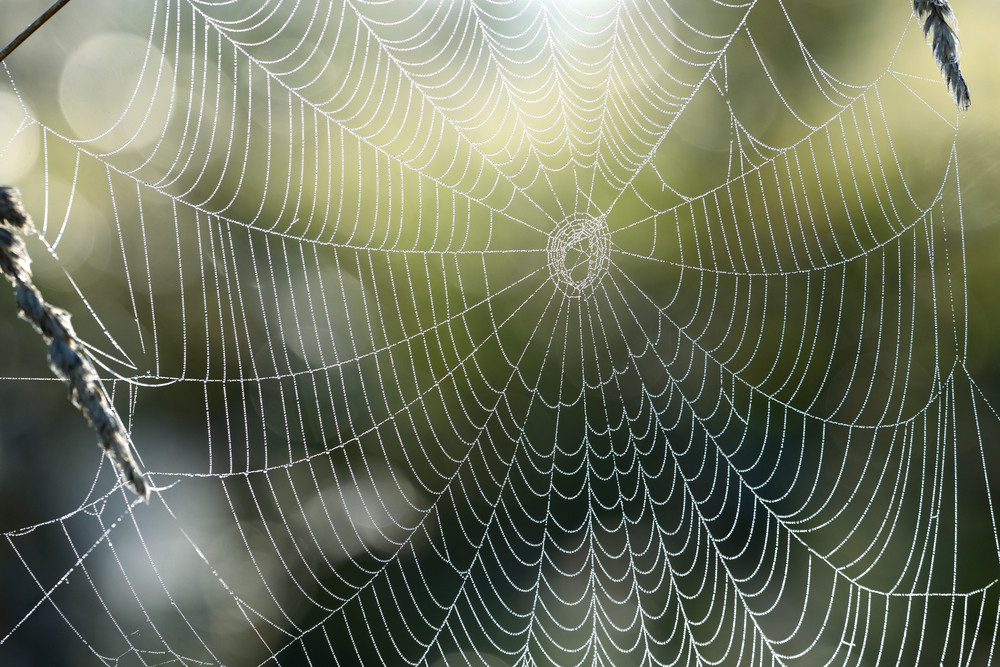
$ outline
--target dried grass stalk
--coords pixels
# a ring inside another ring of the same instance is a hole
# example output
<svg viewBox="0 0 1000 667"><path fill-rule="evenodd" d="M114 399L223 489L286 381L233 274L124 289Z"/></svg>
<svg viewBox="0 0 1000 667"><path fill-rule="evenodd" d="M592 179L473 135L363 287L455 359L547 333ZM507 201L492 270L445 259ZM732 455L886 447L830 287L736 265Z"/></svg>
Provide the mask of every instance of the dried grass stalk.
<svg viewBox="0 0 1000 667"><path fill-rule="evenodd" d="M947 0L913 0L913 8L918 17L924 19L923 32L925 37L932 33L931 50L945 78L947 86L952 93L960 109L967 110L971 103L970 93L959 66L959 44L956 33L948 22L955 18Z"/></svg>
<svg viewBox="0 0 1000 667"><path fill-rule="evenodd" d="M20 234L34 231L30 218L23 208L19 191L15 188L0 186L0 270L14 286L20 316L32 324L48 344L50 367L55 375L68 383L70 400L83 414L98 436L100 445L108 456L117 464L127 485L144 500L148 501L149 486L132 455L127 434L122 423L102 386L94 367L85 355L70 322L70 314L45 302L39 290L33 285L29 255Z"/></svg>

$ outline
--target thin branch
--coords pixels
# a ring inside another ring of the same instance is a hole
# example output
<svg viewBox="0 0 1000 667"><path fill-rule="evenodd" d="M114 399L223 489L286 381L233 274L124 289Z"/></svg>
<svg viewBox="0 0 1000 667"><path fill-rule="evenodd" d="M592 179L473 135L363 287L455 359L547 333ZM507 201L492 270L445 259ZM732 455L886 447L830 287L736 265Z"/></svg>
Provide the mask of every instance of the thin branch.
<svg viewBox="0 0 1000 667"><path fill-rule="evenodd" d="M69 0L58 0L13 40L0 52L0 62L1 62L40 27L65 5L68 4Z"/></svg>
<svg viewBox="0 0 1000 667"><path fill-rule="evenodd" d="M32 324L48 345L50 366L55 375L68 383L70 400L81 412L98 435L100 446L119 468L126 483L142 499L148 501L149 485L131 454L128 436L109 398L100 383L95 368L86 356L70 322L70 314L45 302L32 280L29 255L20 234L34 230L30 218L24 209L17 189L0 185L0 271L14 286L20 316Z"/></svg>
<svg viewBox="0 0 1000 667"><path fill-rule="evenodd" d="M925 37L933 31L931 50L945 78L947 86L952 93L960 109L966 110L970 107L971 101L969 90L960 70L957 36L948 21L955 18L947 0L913 0L913 7L917 16L924 19L923 32Z"/></svg>

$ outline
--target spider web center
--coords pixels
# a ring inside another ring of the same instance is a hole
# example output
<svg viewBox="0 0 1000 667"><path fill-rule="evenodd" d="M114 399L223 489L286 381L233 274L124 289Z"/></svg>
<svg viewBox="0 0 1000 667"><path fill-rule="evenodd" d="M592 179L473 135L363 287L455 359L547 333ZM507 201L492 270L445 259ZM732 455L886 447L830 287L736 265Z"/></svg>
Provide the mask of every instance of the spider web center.
<svg viewBox="0 0 1000 667"><path fill-rule="evenodd" d="M551 277L557 287L570 298L586 298L592 295L600 282L607 273L610 257L610 234L604 219L584 214L577 214L566 219L550 234L547 247L548 265Z"/></svg>

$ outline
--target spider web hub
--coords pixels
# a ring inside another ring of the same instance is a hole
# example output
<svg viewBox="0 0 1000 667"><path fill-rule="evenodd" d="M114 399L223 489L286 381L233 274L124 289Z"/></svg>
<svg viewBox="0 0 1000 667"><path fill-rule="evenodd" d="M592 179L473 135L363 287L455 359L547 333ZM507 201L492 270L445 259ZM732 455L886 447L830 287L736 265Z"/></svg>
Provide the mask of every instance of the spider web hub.
<svg viewBox="0 0 1000 667"><path fill-rule="evenodd" d="M571 298L587 298L591 296L600 282L607 273L610 255L610 234L604 218L597 218L584 214L576 214L566 219L550 234L547 247L548 266L552 280L561 291Z"/></svg>

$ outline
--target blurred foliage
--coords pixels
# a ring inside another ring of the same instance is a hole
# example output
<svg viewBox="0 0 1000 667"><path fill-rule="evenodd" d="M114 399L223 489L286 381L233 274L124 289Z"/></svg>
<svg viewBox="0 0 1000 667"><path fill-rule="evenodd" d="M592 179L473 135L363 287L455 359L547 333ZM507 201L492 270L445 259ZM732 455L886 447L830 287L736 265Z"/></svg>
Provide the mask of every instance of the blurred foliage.
<svg viewBox="0 0 1000 667"><path fill-rule="evenodd" d="M207 217L191 211L178 212L169 203L134 196L122 174L108 172L92 154L77 159L76 149L50 134L43 137L38 127L23 128L19 98L42 124L74 140L98 134L103 122L130 100L131 76L147 56L148 10L140 3L124 4L110 0L78 1L71 4L4 64L10 69L0 89L0 147L7 146L0 168L0 182L17 182L46 242L30 240L38 283L49 300L74 312L82 336L111 357L100 357L114 373L159 382L161 377L217 377L225 367L245 368L251 359L265 367L276 354L284 354L290 368L302 370L317 366L319 353L307 340L283 341L288 349L280 352L262 345L254 349L218 324L231 304L247 318L240 323L249 330L299 330L288 306L303 320L312 303L300 287L303 273L318 271L326 284L342 291L325 302L335 318L350 322L350 336L336 341L355 356L371 355L355 369L331 374L330 385L320 388L306 375L262 383L256 395L248 397L226 384L179 383L155 390L131 389L126 381L109 381L123 410L143 416L132 432L147 469L213 471L259 469L314 454L333 442L369 428L381 439L416 443L385 453L372 485L380 495L400 483L399 498L431 497L432 492L416 490L419 481L437 474L445 479L459 468L454 461L463 454L457 438L431 456L418 443L436 438L438 424L447 423L456 435L468 435L481 415L466 415L469 425L456 416L472 402L460 396L461 386L440 386L441 404L411 421L392 422L388 417L401 411L407 395L428 390L492 325L487 317L470 318L467 330L445 327L441 337L414 342L409 355L372 352L425 326L429 313L448 312L448 308L480 301L491 287L463 279L465 265L434 258L417 268L403 260L380 258L346 248L323 258L330 262L319 269L294 254L302 249L291 243L282 257L273 256L250 235L224 238ZM729 50L728 88L724 92L707 87L677 124L654 158L657 172L674 191L658 188L663 208L686 197L705 193L728 181L735 167L730 161L730 110L744 122L746 131L770 146L788 146L810 135L805 125L829 119L833 103L818 96L812 77L780 13L786 10L804 44L827 72L857 86L883 76L892 57L898 69L922 72L929 80L912 84L936 103L916 109L914 98L888 81L879 111L894 122L894 152L920 205L927 205L944 178L952 136L945 130L956 114L926 45L913 23L903 43L899 41L910 7L904 0L883 3L810 1L761 3L753 12L748 25L752 41L740 34ZM0 524L7 533L73 513L95 485L95 474L105 481L114 473L102 459L85 424L65 404L63 387L48 378L40 342L27 325L14 319L13 297L0 295L0 306L6 301L7 317L0 317L0 349L9 351L0 362ZM994 306L1000 296L1000 226L997 219L997 184L1000 173L1000 138L995 109L1000 99L1000 43L994 38L1000 27L1000 8L994 3L964 3L956 8L963 47L963 69L972 91L972 110L957 116L962 222L966 265L948 269L967 280L969 321L967 367L993 405L1000 405L1000 348L995 341L1000 325L1000 309ZM862 321L840 321L842 332L823 327L818 341L806 340L811 322L820 318L819 306L790 318L780 305L770 301L750 318L766 332L789 330L784 345L817 345L820 354L837 355L838 367L847 367L853 354L859 357L862 370L881 380L874 394L851 393L853 378L835 377L825 386L823 378L808 376L803 390L779 380L795 373L795 359L778 353L779 335L764 335L755 356L745 359L745 376L794 405L820 405L832 417L853 413L859 422L870 423L890 409L906 414L932 390L938 341L927 334L934 324L914 316L919 322L913 354L912 376L925 382L922 391L902 398L887 388L898 373L898 359L856 353L860 350L893 349L888 341L898 329L878 330ZM421 210L406 210L400 230L393 227L398 220L382 209L346 231L312 225L326 219L312 210L300 216L285 208L280 197L288 183L269 182L270 191L279 193L261 203L248 195L230 205L218 203L233 198L235 173L224 173L228 156L206 158L206 170L222 172L218 191L190 178L190 173L158 158L146 161L160 137L132 133L127 122L104 137L85 145L94 155L115 153L122 170L161 175L162 181L149 180L172 193L186 191L188 199L259 228L271 227L287 234L372 248L395 232L398 244L425 242L429 232L416 224L435 215L448 220L452 237L440 240L441 248L457 237L467 238L471 247L483 247L485 232L477 224L483 211L461 211L453 202L421 200ZM190 528L208 552L208 560L224 571L234 548L266 558L264 548L273 538L267 526L284 524L306 544L308 528L281 514L282 502L300 502L296 488L347 489L348 500L330 493L330 503L364 504L368 489L362 482L353 487L345 481L347 472L365 461L350 461L357 453L342 447L335 452L329 478L317 481L299 469L284 478L266 476L241 485L238 481L213 486L211 490L176 499L177 507L199 516L199 506L224 507L241 521L236 526L202 511L204 524ZM521 367L533 371L540 396L553 401L584 391L588 370L552 370L548 338L533 345L535 331L554 322L554 315L524 296L538 284L527 281L519 288L516 281L529 272L526 263L513 261L493 272L516 286L497 308L510 314L517 304L528 303L513 326L483 354L482 379L468 381L477 399L488 397L487 384L500 385L511 372L503 358L525 353ZM63 533L38 530L19 537L18 551L4 550L0 556L0 589L19 604L38 598L40 589L48 590L80 555L69 553ZM348 154L344 168L338 160L317 167L319 174L293 165L286 180L302 187L306 201L327 182L346 183L345 189L376 211L373 201L397 202L426 185L409 180L389 187L379 181L379 173L356 169L362 157ZM42 612L0 648L5 664L88 664L89 655L75 640L52 642L48 630L58 626L60 637L67 637L65 622L46 603ZM220 633L233 632L232 664L256 664L271 655L258 645L241 617L216 615L226 600L214 599L210 579L201 587L193 574L189 589L171 591L184 596L186 618ZM204 287L205 276L218 278L224 271L194 270L195 257L206 257L205 244L223 242L233 267L242 278L272 281L272 291L292 293L282 312L262 296L262 303L228 304L218 294L234 295L239 291L220 285L217 292ZM244 100L221 99L216 117L223 126L248 124L271 141L305 142L287 118L272 119L273 139L264 125L243 115L268 94L249 74L225 69L216 84L220 92L232 87L251 91ZM680 295L669 307L677 322L692 321L692 330L705 317L697 280L635 262L634 281L652 294L673 284ZM352 545L318 544L306 559L338 558L337 567L373 567L392 550L393 535L381 535L375 524ZM594 418L576 407L564 409L561 421L532 416L521 424L533 439L567 443L580 438L581 425ZM822 465L784 460L771 449L753 465L751 453L735 445L726 454L745 464L762 488L795 477L796 465ZM677 247L662 252L669 259L697 238L696 226L666 219L621 236L636 249L652 246L647 234L654 226L661 237L678 237ZM142 272L168 306L157 309L156 327L137 327L133 311L153 307L122 278L128 270ZM728 284L724 275L711 284L721 295L717 308L737 309L764 280ZM0 42L33 19L48 2L7 3ZM865 281L869 275L846 272L842 278L847 300L865 300L893 313ZM574 175L568 170L552 176L552 193L540 206L553 211L573 201ZM910 285L885 285L891 300L914 291L917 301L940 289L932 275L922 274ZM269 166L255 154L245 156L247 189L262 193ZM300 432L289 435L285 413L299 402L324 406L304 418ZM615 210L622 227L649 215L648 208L627 197ZM139 559L144 548L165 550L184 547L157 537L154 530L145 535L149 544L130 543L124 548ZM518 248L526 234L515 226L490 237L490 247ZM402 382L390 370L397 365L411 368L410 385L376 396L364 388ZM611 458L625 446L621 434L593 444L595 461ZM7 632L25 612L22 607L0 601L0 634ZM393 285L415 282L424 288L410 295L368 287L389 274ZM171 96L147 81L139 96L155 97L154 113L165 114ZM838 211L836 215L864 215L876 209L877 192L865 192L852 210ZM494 432L498 461L514 456L511 442L502 439L508 425L501 419ZM108 186L129 192L112 211L99 197L89 198L86 193L106 191ZM452 177L449 165L455 152L444 146L428 169ZM598 208L616 198L619 190L607 182L590 193ZM795 249L777 249L769 267L761 257L762 273L795 260ZM106 568L104 581L120 578L114 563L127 557L115 552L94 568ZM69 521L67 530L80 529L75 543L89 545L97 539L83 522ZM830 237L815 241L814 249L833 245L833 238L846 229L845 217L831 222ZM765 420L755 426L752 436L765 444L779 426ZM792 289L790 298L819 300L820 287L814 284ZM509 396L511 419L516 426L519 414L529 414L522 395ZM330 78L352 77L341 53L330 65ZM107 619L90 619L95 628L80 630L84 637L97 631L118 635ZM301 607L299 625L306 628L323 617L315 608ZM648 388L664 382L655 364L639 377ZM178 123L185 110L176 109L167 134L176 140L186 128ZM534 209L512 196L511 216L530 217ZM67 607L91 608L73 595L61 589L59 602ZM887 492L877 480L861 480L859 494ZM402 123L384 131L408 141L415 130ZM736 357L748 351L731 341L718 341L719 349ZM857 518L862 536L878 533L871 516ZM613 356L594 362L599 374L624 363ZM882 265L889 276L906 260L887 254ZM873 235L881 239L891 233L891 224L875 219ZM447 534L462 528L455 524L428 527L428 533ZM121 584L123 600L136 588L155 584L150 574L146 584ZM152 221L143 227L116 227L115 220L141 220ZM148 266L123 266L123 257L147 257ZM834 546L840 536L817 532L817 543ZM929 318L935 304L922 301L911 308ZM431 537L412 546L415 551L437 549ZM171 66L189 69L206 64L193 58ZM623 406L612 405L603 419L613 423ZM949 221L958 219L957 201L947 201ZM845 452L851 448L831 435L830 446ZM366 322L368 308L378 308L382 319ZM350 149L330 138L333 153L348 153ZM282 565L266 561L259 568L277 573ZM324 432L322 424L339 423L339 433ZM780 97L771 93L768 76L780 85ZM863 471L864 460L851 460L846 467ZM987 531L969 538L973 552ZM116 351L106 328L128 351ZM218 445L227 441L245 444L245 450ZM270 270L276 265L288 268L286 275L274 275ZM683 337L672 331L663 336L677 336L676 348L684 348ZM483 460L483 469L498 470L496 461ZM664 458L664 442L649 445ZM633 339L650 322L636 322ZM755 53L759 53L770 68L765 74ZM70 208L69 182L77 181ZM106 62L106 69L93 71L93 62ZM352 521L346 512L337 519L347 526ZM994 442L1000 433L985 432L986 440ZM95 298L97 318L87 317ZM821 438L803 427L803 438ZM326 502L323 490L318 492L313 502ZM253 578L236 563L231 570ZM307 81L313 73L305 70L296 75ZM243 411L245 404L259 408L257 413ZM526 507L525 512L544 512L546 508ZM442 524L456 519L444 511ZM284 438L287 451L273 445ZM277 42L272 48L279 54L285 47ZM447 578L447 571L427 574ZM251 602L267 607L266 598ZM890 186L900 202L906 198ZM526 486L544 481L524 479ZM873 579L893 574L874 572ZM260 498L273 498L262 508ZM284 601L283 591L271 592ZM83 108L83 99L96 106ZM567 497L580 490L567 488ZM977 574L963 573L973 582ZM280 646L279 638L265 634Z"/></svg>

